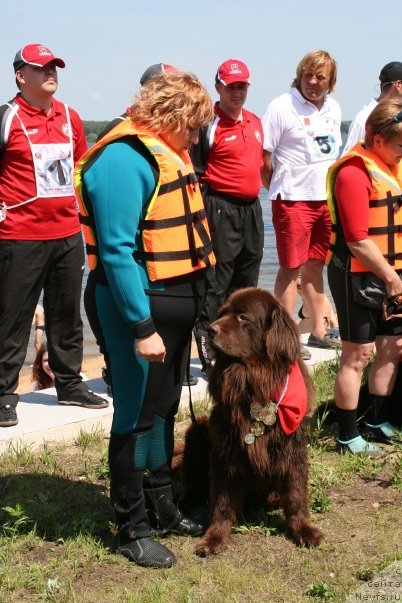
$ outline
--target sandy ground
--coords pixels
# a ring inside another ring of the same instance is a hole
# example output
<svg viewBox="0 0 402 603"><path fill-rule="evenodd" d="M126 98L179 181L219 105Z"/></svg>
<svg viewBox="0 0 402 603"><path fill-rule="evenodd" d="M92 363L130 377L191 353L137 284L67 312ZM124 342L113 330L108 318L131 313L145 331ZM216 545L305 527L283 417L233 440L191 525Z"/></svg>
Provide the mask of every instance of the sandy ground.
<svg viewBox="0 0 402 603"><path fill-rule="evenodd" d="M104 356L100 355L95 357L90 357L84 358L83 364L82 371L87 377L89 379L97 378L101 376L101 370L104 363L103 357ZM31 392L33 388L33 384L31 370L32 372L32 367L25 366L22 370L20 374L19 381L19 385L17 391L19 394Z"/></svg>

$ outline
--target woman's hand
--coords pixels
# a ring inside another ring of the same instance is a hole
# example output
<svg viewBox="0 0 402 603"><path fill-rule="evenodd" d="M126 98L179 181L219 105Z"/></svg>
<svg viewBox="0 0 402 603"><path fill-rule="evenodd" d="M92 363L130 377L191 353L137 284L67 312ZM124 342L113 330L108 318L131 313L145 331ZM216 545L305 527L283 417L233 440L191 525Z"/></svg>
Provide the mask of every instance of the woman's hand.
<svg viewBox="0 0 402 603"><path fill-rule="evenodd" d="M348 242L348 245L353 255L359 260L371 271L385 283L387 298L402 294L402 281L397 273L386 261L377 245L372 241L368 239L354 242Z"/></svg>
<svg viewBox="0 0 402 603"><path fill-rule="evenodd" d="M157 332L147 337L136 339L135 346L136 354L145 360L151 362L164 362L166 354L166 350L162 339Z"/></svg>
<svg viewBox="0 0 402 603"><path fill-rule="evenodd" d="M393 274L391 279L390 280L385 282L386 290L387 294L387 298L395 297L396 296L400 296L402 293L402 282L400 277L394 270L394 274Z"/></svg>

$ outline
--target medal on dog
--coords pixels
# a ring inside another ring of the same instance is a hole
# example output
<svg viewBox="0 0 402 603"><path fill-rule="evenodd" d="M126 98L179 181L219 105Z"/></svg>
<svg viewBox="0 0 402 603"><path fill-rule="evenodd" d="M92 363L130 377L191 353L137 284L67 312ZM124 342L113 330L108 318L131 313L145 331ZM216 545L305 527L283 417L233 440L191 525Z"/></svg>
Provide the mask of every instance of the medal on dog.
<svg viewBox="0 0 402 603"><path fill-rule="evenodd" d="M247 445L253 444L255 440L255 437L251 432L247 434L246 435L244 439L244 440Z"/></svg>
<svg viewBox="0 0 402 603"><path fill-rule="evenodd" d="M250 418L251 420L250 431L245 437L244 442L249 445L255 443L255 438L264 435L266 427L271 427L276 423L277 405L271 399L267 404L256 402L251 402L250 407Z"/></svg>
<svg viewBox="0 0 402 603"><path fill-rule="evenodd" d="M252 419L254 419L258 420L260 413L264 407L263 406L261 403L257 402L252 402L250 408L250 415Z"/></svg>
<svg viewBox="0 0 402 603"><path fill-rule="evenodd" d="M261 410L259 419L263 424L267 426L271 426L275 424L276 420L277 408L274 402L270 401L267 406L266 406Z"/></svg>
<svg viewBox="0 0 402 603"><path fill-rule="evenodd" d="M259 421L253 421L251 424L250 428L250 432L256 437L262 436L265 430L265 425Z"/></svg>

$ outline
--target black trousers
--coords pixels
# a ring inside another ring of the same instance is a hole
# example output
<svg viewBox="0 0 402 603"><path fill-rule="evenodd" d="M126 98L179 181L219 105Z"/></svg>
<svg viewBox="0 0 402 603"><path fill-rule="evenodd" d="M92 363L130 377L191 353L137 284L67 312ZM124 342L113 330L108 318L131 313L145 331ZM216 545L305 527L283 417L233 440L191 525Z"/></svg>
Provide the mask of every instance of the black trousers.
<svg viewBox="0 0 402 603"><path fill-rule="evenodd" d="M0 240L0 407L10 404L15 406L18 401L18 395L14 393L18 385L18 376L24 362L28 345L33 315L42 290L45 316L45 329L48 343L49 363L55 375L55 383L58 396L72 395L77 392L86 391L80 373L83 356L83 327L80 312L80 305L82 282L85 260L81 233L69 237L53 240L35 241Z"/></svg>
<svg viewBox="0 0 402 603"><path fill-rule="evenodd" d="M228 198L209 190L204 196L206 210L213 246L217 261L215 269L216 280L218 289L221 293L218 306L235 290L246 287L257 286L264 245L264 228L261 204L258 197L249 201L236 200ZM205 329L207 325L214 321L217 316L216 291L209 286L199 324L201 329Z"/></svg>

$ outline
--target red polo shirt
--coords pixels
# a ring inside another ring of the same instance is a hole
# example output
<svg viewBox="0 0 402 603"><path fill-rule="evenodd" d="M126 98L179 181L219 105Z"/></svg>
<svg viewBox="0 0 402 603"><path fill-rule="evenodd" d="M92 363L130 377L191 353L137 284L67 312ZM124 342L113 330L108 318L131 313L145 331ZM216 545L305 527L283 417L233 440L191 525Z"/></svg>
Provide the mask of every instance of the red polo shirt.
<svg viewBox="0 0 402 603"><path fill-rule="evenodd" d="M245 199L257 197L259 193L261 185L262 151L263 147L263 133L260 120L257 116L245 109L242 109L242 120L234 120L221 110L218 103L215 103L215 118L211 133L212 140L209 147L207 167L202 179L211 188L217 191Z"/></svg>
<svg viewBox="0 0 402 603"><path fill-rule="evenodd" d="M7 211L6 219L0 222L0 239L37 240L47 240L68 237L80 231L75 195L68 196L39 198L34 201ZM26 135L23 131L19 120L15 115L9 117L10 123L6 124L9 132L6 148L0 155L0 205L15 205L36 195L36 186L31 149ZM18 94L14 100L19 106L18 112L32 144L69 143L68 125L64 104L54 99L49 115L41 110L30 105ZM72 131L73 156L75 163L86 150L86 143L84 129L80 118L74 110L69 109Z"/></svg>

